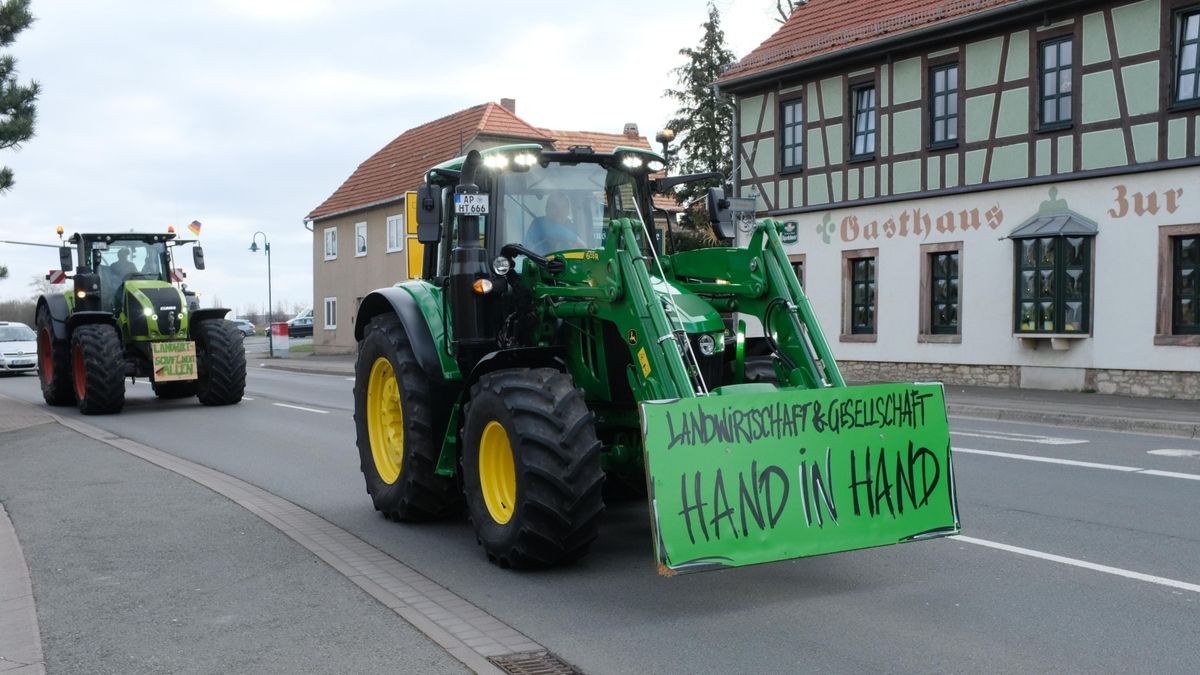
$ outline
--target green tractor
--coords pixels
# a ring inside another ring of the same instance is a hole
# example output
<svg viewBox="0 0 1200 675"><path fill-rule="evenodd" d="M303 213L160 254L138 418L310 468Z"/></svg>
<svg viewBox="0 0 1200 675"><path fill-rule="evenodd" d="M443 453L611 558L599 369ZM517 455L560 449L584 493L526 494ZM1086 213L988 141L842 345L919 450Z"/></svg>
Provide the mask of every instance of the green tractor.
<svg viewBox="0 0 1200 675"><path fill-rule="evenodd" d="M60 294L45 294L37 300L36 317L39 373L44 400L53 407L75 404L84 415L120 413L125 401L124 378L148 378L157 397L171 399L196 396L204 405L227 405L239 402L243 396L246 364L241 332L224 317L230 310L221 308L200 309L197 296L181 283L182 274L171 265L175 247L196 242L177 239L175 233L74 233L60 249L61 271L53 271L47 278L58 283L70 277L74 283ZM204 269L203 250L197 245L192 249L195 268Z"/></svg>
<svg viewBox="0 0 1200 675"><path fill-rule="evenodd" d="M358 312L355 413L360 464L375 509L398 521L446 518L466 511L488 559L504 568L548 567L580 559L596 538L606 496L605 481L635 483L648 496L653 549L662 575L782 560L955 534L959 529L944 398L940 384L846 385L780 241L781 223L752 220L753 205L710 189L707 207L724 246L670 253L656 242L651 195L718 174L656 178L664 157L644 149L621 147L605 154L584 146L553 152L532 144L478 150L429 170L417 194L418 241L424 245L422 278L375 291L363 299ZM751 235L745 247L731 245L738 226Z"/></svg>

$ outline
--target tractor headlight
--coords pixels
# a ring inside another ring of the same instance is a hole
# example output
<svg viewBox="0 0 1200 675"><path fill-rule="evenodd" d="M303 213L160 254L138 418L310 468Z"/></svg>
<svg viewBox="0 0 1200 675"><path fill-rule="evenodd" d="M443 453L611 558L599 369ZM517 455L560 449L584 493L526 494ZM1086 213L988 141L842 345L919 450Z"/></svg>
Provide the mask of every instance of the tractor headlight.
<svg viewBox="0 0 1200 675"><path fill-rule="evenodd" d="M513 161L517 166L527 168L531 167L537 163L537 158L535 155L528 153L521 153L513 156Z"/></svg>
<svg viewBox="0 0 1200 675"><path fill-rule="evenodd" d="M149 317L153 315L153 311L149 308L144 308L143 311L144 316L145 316Z"/></svg>
<svg viewBox="0 0 1200 675"><path fill-rule="evenodd" d="M506 168L508 166L509 160L507 156L498 154L493 154L484 158L484 165L491 169L498 170Z"/></svg>
<svg viewBox="0 0 1200 675"><path fill-rule="evenodd" d="M622 165L629 169L636 169L643 166L643 160L639 157L635 155L625 155L622 160Z"/></svg>
<svg viewBox="0 0 1200 675"><path fill-rule="evenodd" d="M697 343L700 351L703 356L712 356L716 350L716 341L711 334L704 334L698 337Z"/></svg>
<svg viewBox="0 0 1200 675"><path fill-rule="evenodd" d="M507 256L499 256L492 261L493 272L499 277L505 277L511 270L512 266L512 262Z"/></svg>
<svg viewBox="0 0 1200 675"><path fill-rule="evenodd" d="M652 160L647 163L647 168L652 172L660 172L665 168L665 164L663 162L656 160Z"/></svg>
<svg viewBox="0 0 1200 675"><path fill-rule="evenodd" d="M83 290L77 290L76 293L77 298L82 299L86 297L87 296L87 292Z"/></svg>

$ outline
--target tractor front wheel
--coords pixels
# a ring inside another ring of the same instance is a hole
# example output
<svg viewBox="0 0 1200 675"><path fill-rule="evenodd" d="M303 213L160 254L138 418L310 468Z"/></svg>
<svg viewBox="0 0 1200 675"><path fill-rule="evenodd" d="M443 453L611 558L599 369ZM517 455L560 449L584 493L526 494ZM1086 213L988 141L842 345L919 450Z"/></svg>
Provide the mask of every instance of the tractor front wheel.
<svg viewBox="0 0 1200 675"><path fill-rule="evenodd" d="M69 341L62 341L55 339L51 316L47 308L43 307L36 315L38 362L38 371L43 397L47 404L54 406L67 406L76 402L72 385L70 345Z"/></svg>
<svg viewBox="0 0 1200 675"><path fill-rule="evenodd" d="M246 360L242 334L232 322L220 319L202 321L195 333L197 353L197 379L195 383L196 394L202 404L210 406L229 405L239 403L244 394L246 374Z"/></svg>
<svg viewBox="0 0 1200 675"><path fill-rule="evenodd" d="M375 509L391 519L401 521L423 521L444 518L461 512L461 498L454 478L435 473L441 444L433 432L433 406L450 404L433 396L430 380L418 364L410 342L398 317L388 313L372 319L359 346L354 390L356 431L361 470Z"/></svg>
<svg viewBox="0 0 1200 675"><path fill-rule="evenodd" d="M551 368L501 370L484 376L473 386L463 434L462 473L468 509L476 534L490 561L502 567L522 568L545 567L570 562L583 556L598 533L599 520L604 508L601 489L605 478L600 464L601 445L596 436L593 415L570 377Z"/></svg>
<svg viewBox="0 0 1200 675"><path fill-rule="evenodd" d="M76 328L71 338L71 360L75 398L79 409L85 415L109 414L121 412L125 401L124 382L125 363L121 339L115 327L107 324L87 324Z"/></svg>

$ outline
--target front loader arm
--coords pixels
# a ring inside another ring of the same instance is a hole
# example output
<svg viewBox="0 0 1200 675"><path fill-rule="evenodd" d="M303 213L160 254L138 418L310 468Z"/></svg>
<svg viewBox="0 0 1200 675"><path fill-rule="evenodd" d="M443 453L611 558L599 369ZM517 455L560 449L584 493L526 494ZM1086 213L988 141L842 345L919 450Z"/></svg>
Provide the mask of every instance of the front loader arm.
<svg viewBox="0 0 1200 675"><path fill-rule="evenodd" d="M680 286L705 297L723 309L751 315L759 320L768 338L773 342L782 363L782 381L807 388L842 387L845 383L813 310L790 265L779 235L780 223L769 219L760 222L747 248L715 248L690 251L671 256L671 270Z"/></svg>

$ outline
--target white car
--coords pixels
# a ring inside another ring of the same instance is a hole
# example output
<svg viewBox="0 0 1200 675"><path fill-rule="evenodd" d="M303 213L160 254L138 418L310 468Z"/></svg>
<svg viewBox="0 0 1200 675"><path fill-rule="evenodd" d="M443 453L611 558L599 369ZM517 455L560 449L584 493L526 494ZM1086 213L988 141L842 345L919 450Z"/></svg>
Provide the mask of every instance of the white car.
<svg viewBox="0 0 1200 675"><path fill-rule="evenodd" d="M31 372L36 371L37 353L36 335L30 327L22 323L12 322L0 322L0 375L5 375L10 373Z"/></svg>

